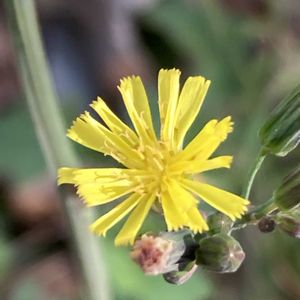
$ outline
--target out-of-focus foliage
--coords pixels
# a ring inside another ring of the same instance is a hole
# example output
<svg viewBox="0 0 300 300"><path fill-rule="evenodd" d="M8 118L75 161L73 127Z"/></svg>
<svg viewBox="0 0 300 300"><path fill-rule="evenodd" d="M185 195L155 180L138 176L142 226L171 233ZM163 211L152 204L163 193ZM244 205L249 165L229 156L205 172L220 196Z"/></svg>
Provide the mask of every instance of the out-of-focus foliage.
<svg viewBox="0 0 300 300"><path fill-rule="evenodd" d="M12 176L17 180L27 180L35 174L38 174L42 172L44 168L44 164L40 148L39 147L28 112L25 105L13 107L7 115L1 117L0 135L5 143L1 143L1 152L0 163L1 171L8 170L5 175Z"/></svg>

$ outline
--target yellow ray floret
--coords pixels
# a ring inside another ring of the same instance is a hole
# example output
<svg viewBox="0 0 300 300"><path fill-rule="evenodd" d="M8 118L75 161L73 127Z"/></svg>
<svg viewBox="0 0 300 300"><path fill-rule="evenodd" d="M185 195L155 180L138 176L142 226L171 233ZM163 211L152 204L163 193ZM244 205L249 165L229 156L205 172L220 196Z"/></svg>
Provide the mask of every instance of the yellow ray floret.
<svg viewBox="0 0 300 300"><path fill-rule="evenodd" d="M172 146L173 140L175 124L174 125L175 118L174 118L176 111L178 101L180 85L179 86L180 71L175 69L170 70L160 70L158 77L158 101L160 113L161 129L161 140L167 143L168 146Z"/></svg>
<svg viewBox="0 0 300 300"><path fill-rule="evenodd" d="M99 97L98 97L90 106L95 110L105 123L111 131L118 135L123 141L128 143L131 147L135 148L139 145L139 141L138 137L133 130L119 119L110 109L103 100Z"/></svg>
<svg viewBox="0 0 300 300"><path fill-rule="evenodd" d="M146 144L151 144L156 141L156 136L153 127L151 114L147 97L143 84L140 77L131 76L122 80L120 86L118 87L121 94L128 113L137 132L141 140Z"/></svg>
<svg viewBox="0 0 300 300"><path fill-rule="evenodd" d="M68 133L68 137L77 142L87 147L111 156L127 167L131 168L134 167L142 167L143 163L127 140L125 140L117 134L108 129L97 121L87 112L86 112L74 121L73 126L69 129Z"/></svg>
<svg viewBox="0 0 300 300"><path fill-rule="evenodd" d="M194 121L200 110L205 97L207 92L210 85L210 81L206 81L204 77L199 76L195 77L190 77L186 80L179 98L178 105L176 109L175 120L175 131L174 138L175 146L180 149L182 146L183 140L186 133Z"/></svg>
<svg viewBox="0 0 300 300"><path fill-rule="evenodd" d="M68 136L75 141L89 148L111 156L122 164L125 168L94 168L90 169L68 168L61 168L58 172L58 184L72 184L76 186L78 195L82 198L87 206L94 206L108 203L125 197L108 212L95 221L91 226L91 230L96 234L105 236L108 230L127 216L127 220L115 240L115 245L125 245L133 243L144 221L152 206L157 202L161 205L168 230L178 230L185 227L196 233L208 230L208 226L198 207L199 199L204 201L219 211L227 215L233 220L242 216L247 209L249 201L231 193L205 183L199 182L193 179L193 175L219 168L229 168L232 162L232 156L226 156L211 157L216 150L232 130L233 123L230 116L220 120L210 120L186 147L182 149L185 136L200 110L211 82L200 76L188 77L180 93L180 70L160 70L158 77L158 99L160 118L160 137L156 138L150 108L145 90L141 78L136 76L128 77L122 80L119 87L126 108L134 129L132 129L115 115L101 98L97 98L91 105L105 124L99 122L86 112L76 119L68 132Z"/></svg>
<svg viewBox="0 0 300 300"><path fill-rule="evenodd" d="M141 198L141 196L137 194L132 194L132 195L114 208L109 212L101 217L97 220L91 225L91 230L97 234L105 236L107 231L108 230L117 223L129 213L138 204Z"/></svg>
<svg viewBox="0 0 300 300"><path fill-rule="evenodd" d="M196 194L202 199L209 204L218 210L227 215L233 220L240 218L242 214L246 211L246 207L249 203L249 201L242 198L236 195L223 190L204 183L202 183L186 179L182 179L182 185L192 192Z"/></svg>

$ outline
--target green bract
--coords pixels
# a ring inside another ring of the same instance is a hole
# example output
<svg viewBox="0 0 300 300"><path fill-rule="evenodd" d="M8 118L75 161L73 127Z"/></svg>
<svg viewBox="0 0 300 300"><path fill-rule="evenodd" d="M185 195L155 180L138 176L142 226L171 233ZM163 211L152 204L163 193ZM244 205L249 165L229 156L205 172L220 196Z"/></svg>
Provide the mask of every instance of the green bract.
<svg viewBox="0 0 300 300"><path fill-rule="evenodd" d="M266 122L261 129L259 133L260 138L263 149L263 154L273 154L279 156L285 156L291 151L299 144L300 138L300 85L299 85L285 98L279 104L274 110L271 114L270 118Z"/></svg>
<svg viewBox="0 0 300 300"><path fill-rule="evenodd" d="M210 215L209 215L207 219L207 223L209 227L210 231L208 232L211 234L216 234L221 232L223 233L227 233L231 230L233 223L233 222L230 218L223 214L218 212L215 213Z"/></svg>
<svg viewBox="0 0 300 300"><path fill-rule="evenodd" d="M300 238L300 211L299 209L288 213L280 214L278 217L278 225L281 230L292 237L296 238Z"/></svg>
<svg viewBox="0 0 300 300"><path fill-rule="evenodd" d="M280 210L289 210L299 206L300 202L300 167L293 172L293 173L283 180L282 184L279 187L274 193L274 199L276 204Z"/></svg>
<svg viewBox="0 0 300 300"><path fill-rule="evenodd" d="M199 266L195 265L195 262L191 262L189 263L184 265L184 267L179 271L174 271L167 273L163 274L163 278L169 283L177 285L180 285L188 281L197 269L197 267Z"/></svg>
<svg viewBox="0 0 300 300"><path fill-rule="evenodd" d="M205 269L216 272L223 273L235 272L239 268L245 257L245 254L243 250L238 241L233 238L233 237L223 233L220 233L215 235L201 239L199 243L199 248L196 252L196 263Z"/></svg>

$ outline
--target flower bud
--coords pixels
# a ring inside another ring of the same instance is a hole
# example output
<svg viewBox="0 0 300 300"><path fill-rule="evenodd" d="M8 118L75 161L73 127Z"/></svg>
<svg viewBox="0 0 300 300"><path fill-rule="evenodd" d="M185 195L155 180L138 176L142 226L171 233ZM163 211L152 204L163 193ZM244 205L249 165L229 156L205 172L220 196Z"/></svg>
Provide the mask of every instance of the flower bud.
<svg viewBox="0 0 300 300"><path fill-rule="evenodd" d="M239 267L245 258L245 254L238 241L231 236L222 233L209 237L203 238L199 244L199 248L196 252L196 263L204 268L208 270L217 272L222 273L235 272Z"/></svg>
<svg viewBox="0 0 300 300"><path fill-rule="evenodd" d="M299 167L296 171L284 179L282 183L276 191L275 189L274 195L274 199L275 203L281 211L282 210L289 210L298 207L300 204L300 169Z"/></svg>
<svg viewBox="0 0 300 300"><path fill-rule="evenodd" d="M196 259L194 254L196 245L190 232L186 230L174 232L162 232L158 235L150 234L145 234L135 241L131 254L132 259L140 266L145 274L150 275L155 275L162 274L173 271L178 271L182 262L188 263Z"/></svg>
<svg viewBox="0 0 300 300"><path fill-rule="evenodd" d="M225 215L221 213L217 212L218 213L214 213L208 216L207 221L207 222L209 229L209 233L213 235L221 232L226 233L228 233L232 227L233 223L231 219Z"/></svg>
<svg viewBox="0 0 300 300"><path fill-rule="evenodd" d="M275 108L271 115L261 129L259 134L263 148L263 154L268 154L270 153L279 156L285 156L291 151L299 144L300 140L300 86L298 86Z"/></svg>
<svg viewBox="0 0 300 300"><path fill-rule="evenodd" d="M275 231L274 230L276 226L276 222L272 219L269 217L262 217L258 223L258 227L261 232L265 233L269 233L273 231Z"/></svg>
<svg viewBox="0 0 300 300"><path fill-rule="evenodd" d="M178 271L174 271L167 273L163 274L163 278L169 283L176 285L180 285L188 281L197 269L199 267L194 263L196 262L192 262L188 264L182 270Z"/></svg>
<svg viewBox="0 0 300 300"><path fill-rule="evenodd" d="M292 237L296 238L300 238L300 210L297 210L292 212L284 214L279 214L278 217L278 227L284 232Z"/></svg>

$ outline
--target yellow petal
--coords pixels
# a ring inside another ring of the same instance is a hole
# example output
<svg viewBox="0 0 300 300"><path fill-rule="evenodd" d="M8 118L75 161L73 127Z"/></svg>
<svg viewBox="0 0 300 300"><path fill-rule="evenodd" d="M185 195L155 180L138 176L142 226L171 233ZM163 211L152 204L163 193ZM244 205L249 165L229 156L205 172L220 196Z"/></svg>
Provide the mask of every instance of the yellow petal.
<svg viewBox="0 0 300 300"><path fill-rule="evenodd" d="M206 142L209 141L214 134L215 130L215 127L218 122L217 120L213 119L206 123L206 124L202 129L190 143L181 151L172 157L172 161L181 161L194 159L195 155L200 151L206 146Z"/></svg>
<svg viewBox="0 0 300 300"><path fill-rule="evenodd" d="M210 157L212 154L218 147L227 137L230 132L232 132L232 124L231 117L227 117L218 122L217 120L213 120L209 121L194 139L180 152L172 158L173 161L186 160L199 160L203 161Z"/></svg>
<svg viewBox="0 0 300 300"><path fill-rule="evenodd" d="M122 245L133 244L136 236L150 209L155 199L155 194L150 195L148 194L144 194L139 200L139 204L131 214L123 227L117 236L115 240L115 245L118 246Z"/></svg>
<svg viewBox="0 0 300 300"><path fill-rule="evenodd" d="M173 142L175 115L178 100L180 85L179 81L180 75L180 71L176 69L168 70L160 69L158 77L158 99L160 113L161 131L161 141L169 142L169 146L173 147L172 146Z"/></svg>
<svg viewBox="0 0 300 300"><path fill-rule="evenodd" d="M89 168L85 169L77 168L60 168L58 171L58 184L67 184L67 183L76 185L88 183L97 183L110 182L117 179L127 178L129 169L113 168Z"/></svg>
<svg viewBox="0 0 300 300"><path fill-rule="evenodd" d="M187 215L189 219L189 227L195 234L198 232L203 233L201 232L206 231L209 229L207 224L197 207L192 207L187 213Z"/></svg>
<svg viewBox="0 0 300 300"><path fill-rule="evenodd" d="M172 184L168 185L168 190L170 194L171 198L178 209L177 211L180 211L181 215L181 220L185 220L183 225L188 227L194 232L203 232L204 230L208 230L208 226L200 213L197 208L198 201L194 197L193 195L182 187L175 181L173 179Z"/></svg>
<svg viewBox="0 0 300 300"><path fill-rule="evenodd" d="M105 138L102 133L95 124L94 122L87 121L84 115L82 115L76 119L73 123L73 125L68 131L67 136L73 140L91 149L101 152L105 152Z"/></svg>
<svg viewBox="0 0 300 300"><path fill-rule="evenodd" d="M74 168L69 168L63 167L58 170L58 185L69 183L70 184L76 184L75 178L74 175L74 171L78 170L80 169Z"/></svg>
<svg viewBox="0 0 300 300"><path fill-rule="evenodd" d="M137 194L132 194L132 195L107 213L95 221L90 227L91 231L99 235L101 235L105 236L107 231L117 223L123 218L139 203L141 196Z"/></svg>
<svg viewBox="0 0 300 300"><path fill-rule="evenodd" d="M137 188L136 184L125 182L118 181L110 184L101 184L103 185L95 184L82 184L77 187L77 194L83 199L85 204L90 207L100 205L111 202L123 196L135 191Z"/></svg>
<svg viewBox="0 0 300 300"><path fill-rule="evenodd" d="M119 87L118 87L121 94L128 113L137 132L139 136L144 143L151 144L156 141L156 137L153 126L152 121L151 112L149 106L148 99L142 82L140 77L131 76L122 80Z"/></svg>
<svg viewBox="0 0 300 300"><path fill-rule="evenodd" d="M130 168L140 168L144 166L144 162L137 155L136 151L134 151L130 145L120 138L118 134L113 133L104 126L91 117L89 113L85 112L86 113L77 118L73 125L69 130L67 135L73 140L87 147L111 156L117 160L124 165Z"/></svg>
<svg viewBox="0 0 300 300"><path fill-rule="evenodd" d="M139 141L137 136L134 131L118 118L110 109L103 100L99 97L98 97L96 101L95 101L90 105L98 114L106 124L111 131L117 134L121 138L129 143L131 147L135 147L138 145Z"/></svg>
<svg viewBox="0 0 300 300"><path fill-rule="evenodd" d="M145 184L153 182L153 176L148 174L150 173L145 170L124 169L114 168L89 169L61 168L58 175L59 179L58 180L59 184L70 183L77 186L77 192L84 200L87 206L94 206L110 202L118 198L141 188Z"/></svg>
<svg viewBox="0 0 300 300"><path fill-rule="evenodd" d="M204 183L197 182L185 179L182 182L185 187L192 192L198 195L202 199L214 208L230 217L233 220L240 218L242 214L243 214L247 211L247 207L246 207L249 203L249 201L229 192L223 190Z"/></svg>
<svg viewBox="0 0 300 300"><path fill-rule="evenodd" d="M182 146L183 140L186 133L194 121L200 110L210 84L210 81L205 81L205 78L199 76L195 77L190 77L186 80L179 98L178 105L176 110L175 121L175 126L176 130L174 136L176 149L180 149Z"/></svg>
<svg viewBox="0 0 300 300"><path fill-rule="evenodd" d="M198 163L197 161L192 163L188 168L186 171L188 173L197 173L204 172L210 170L221 168L230 168L233 158L232 156L220 156L212 159L207 160Z"/></svg>
<svg viewBox="0 0 300 300"><path fill-rule="evenodd" d="M206 159L210 157L220 145L227 137L229 133L233 132L233 123L230 116L223 118L216 126L215 129L214 136L209 139L209 141L206 141L206 145L202 150L198 152L195 158L196 160L199 159ZM202 143L204 142L203 140Z"/></svg>
<svg viewBox="0 0 300 300"><path fill-rule="evenodd" d="M132 181L139 182L142 180L150 180L153 176L146 170L133 169L111 168L88 168L84 169L76 168L60 168L58 174L60 184L67 183L79 184L88 183L105 183L110 182L115 180L128 179Z"/></svg>
<svg viewBox="0 0 300 300"><path fill-rule="evenodd" d="M183 188L174 180L170 180L168 183L168 191L171 197L176 205L182 212L186 212L191 209L191 207L196 207L198 202L191 193L187 191Z"/></svg>
<svg viewBox="0 0 300 300"><path fill-rule="evenodd" d="M161 193L161 202L163 210L166 223L167 223L167 227L169 231L173 230L177 230L181 229L185 225L187 225L188 221L185 212L181 211L177 205L176 204L176 200L171 197L167 191L165 191Z"/></svg>
<svg viewBox="0 0 300 300"><path fill-rule="evenodd" d="M175 173L184 173L188 174L205 172L206 171L221 168L230 168L230 166L232 162L233 157L231 156L220 156L212 159L206 160L201 160L181 161L175 162L171 164L168 168L169 171Z"/></svg>

